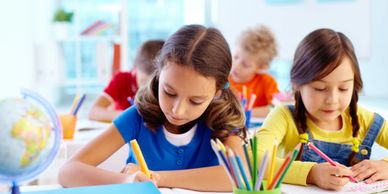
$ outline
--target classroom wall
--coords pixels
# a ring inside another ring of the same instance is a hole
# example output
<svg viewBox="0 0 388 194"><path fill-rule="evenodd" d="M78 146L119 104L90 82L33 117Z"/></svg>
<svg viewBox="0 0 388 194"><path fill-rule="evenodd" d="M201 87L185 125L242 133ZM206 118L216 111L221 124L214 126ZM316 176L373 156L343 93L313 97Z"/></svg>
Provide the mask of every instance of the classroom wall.
<svg viewBox="0 0 388 194"><path fill-rule="evenodd" d="M360 66L363 78L364 84L364 89L363 93L368 96L383 98L388 98L388 85L387 87L388 79L388 29L387 25L388 21L388 1L384 0L372 0L371 13L371 17L372 19L371 24L372 38L371 51L371 55L369 59L364 60L360 60Z"/></svg>
<svg viewBox="0 0 388 194"><path fill-rule="evenodd" d="M3 1L0 5L0 22L2 26L0 32L0 98L13 94L17 94L18 89L21 87L33 88L37 78L36 73L34 53L34 43L40 37L34 37L35 34L48 34L46 33L36 33L36 31L41 30L42 26L48 26L45 24L36 25L36 16L49 17L47 12L41 11L37 15L36 8L37 5L47 4L49 0L28 1L30 0L14 0L12 1ZM388 57L387 53L388 49L388 27L386 27L388 19L388 1L384 0L371 0L370 5L370 35L370 49L369 57L360 59L360 65L364 82L364 89L363 94L368 96L388 98L388 87L384 84L388 83L388 78L387 74L388 66ZM230 4L226 1L218 0L218 3L209 3L212 7L211 18L213 23L217 28L217 21L219 14L219 7L217 7L220 3L227 4L222 6L234 11L233 13L225 15L221 19L227 21L233 21L239 13L245 11L238 9L240 5ZM237 21L248 26L253 26L257 24L253 18L244 18ZM233 48L236 38L225 33L226 37ZM241 0L238 4L248 3L253 1ZM310 2L316 0L305 0L305 2ZM285 17L283 22L287 23L287 18ZM233 24L233 22L228 22L225 24ZM292 40L296 37L288 37ZM51 20L47 18L46 23ZM221 28L222 31L227 28ZM228 27L233 29L233 26Z"/></svg>
<svg viewBox="0 0 388 194"><path fill-rule="evenodd" d="M33 69L33 64L34 60L33 55L33 35L32 31L33 27L32 16L32 10L33 2L28 0L14 0L12 1L2 1L0 8L0 25L1 23L0 37L0 98L17 92L19 87L31 87L33 76L31 73Z"/></svg>
<svg viewBox="0 0 388 194"><path fill-rule="evenodd" d="M361 70L364 83L363 95L374 97L381 97L388 98L388 87L384 85L388 82L388 76L386 76L388 68L388 55L386 54L388 50L388 29L386 26L388 19L388 1L384 0L377 0L365 1L361 0L347 1L341 1L321 0L321 3L316 3L320 0L307 0L289 1L295 3L285 4L279 4L267 5L268 2L277 2L269 0L243 0L238 2L231 0L219 0L212 4L212 23L223 32L233 51L235 44L238 33L247 28L262 24L272 27L275 33L278 37L280 53L274 62L284 64L290 66L294 51L297 44L307 33L306 29L314 27L318 28L328 26L340 31L344 31L351 38L353 37L356 48L356 52L359 56ZM277 11L278 15L263 9L263 7ZM292 13L286 13L287 10L292 11ZM334 15L338 16L336 22ZM310 18L315 18L316 23ZM299 35L302 31L305 35ZM289 67L284 67L284 69L289 69ZM304 24L309 27L303 27ZM298 34L299 27L301 30Z"/></svg>

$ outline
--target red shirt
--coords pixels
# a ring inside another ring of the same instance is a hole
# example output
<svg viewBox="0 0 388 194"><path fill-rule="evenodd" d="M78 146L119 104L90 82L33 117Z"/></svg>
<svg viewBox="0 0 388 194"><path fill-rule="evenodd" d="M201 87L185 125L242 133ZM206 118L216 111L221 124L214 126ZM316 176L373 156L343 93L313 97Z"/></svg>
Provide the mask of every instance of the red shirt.
<svg viewBox="0 0 388 194"><path fill-rule="evenodd" d="M128 102L128 97L134 99L136 93L138 89L137 83L136 80L136 75L135 71L131 71L129 72L120 72L116 73L114 77L112 79L109 84L104 90L105 93L113 99L114 103L114 108L117 110L124 110L132 105Z"/></svg>
<svg viewBox="0 0 388 194"><path fill-rule="evenodd" d="M247 90L248 96L251 92L252 93L256 94L256 99L254 104L253 107L257 107L264 106L271 104L272 100L274 94L279 92L276 81L274 79L271 75L264 73L260 74L256 74L253 79L247 82L243 83L237 83L233 81L231 77L229 77L230 84L232 91L236 93L241 92L242 94L242 88L244 84L247 88Z"/></svg>

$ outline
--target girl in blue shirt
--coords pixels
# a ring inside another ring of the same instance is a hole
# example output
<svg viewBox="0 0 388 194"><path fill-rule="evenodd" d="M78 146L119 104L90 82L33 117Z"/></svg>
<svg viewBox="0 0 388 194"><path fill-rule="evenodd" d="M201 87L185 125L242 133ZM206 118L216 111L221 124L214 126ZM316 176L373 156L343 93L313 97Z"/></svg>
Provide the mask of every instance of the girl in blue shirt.
<svg viewBox="0 0 388 194"><path fill-rule="evenodd" d="M220 166L210 144L210 138L220 138L226 146L230 147L242 156L241 144L246 135L245 119L241 105L229 88L228 77L231 67L231 55L227 42L218 30L197 25L189 25L183 27L170 37L165 43L156 62L157 69L152 79L147 86L140 89L135 100L135 105L125 111L114 120L112 125L102 134L87 145L64 165L60 170L59 181L64 187L132 182L134 176L136 181L151 181L139 169L132 151L130 151L126 166L121 173L110 172L96 167L125 144L134 139L138 141L148 167L151 171L151 179L158 187L176 187L196 190L217 191L231 191L232 187L222 166Z"/></svg>

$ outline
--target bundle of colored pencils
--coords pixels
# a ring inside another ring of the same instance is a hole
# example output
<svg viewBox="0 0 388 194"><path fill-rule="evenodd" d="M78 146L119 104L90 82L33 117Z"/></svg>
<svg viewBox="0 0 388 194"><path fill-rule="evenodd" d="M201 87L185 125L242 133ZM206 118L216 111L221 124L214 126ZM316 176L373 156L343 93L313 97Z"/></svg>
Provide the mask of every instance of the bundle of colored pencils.
<svg viewBox="0 0 388 194"><path fill-rule="evenodd" d="M73 116L76 116L80 108L85 100L86 96L85 94L82 94L80 98L78 94L77 94L73 102L70 112Z"/></svg>
<svg viewBox="0 0 388 194"><path fill-rule="evenodd" d="M252 110L254 104L256 99L256 95L250 92L248 96L248 90L246 86L244 84L242 87L243 93L239 92L239 99L245 111L249 111Z"/></svg>
<svg viewBox="0 0 388 194"><path fill-rule="evenodd" d="M233 186L234 187L243 190L253 191L266 190L270 190L279 188L287 172L298 153L298 149L294 149L293 154L289 153L286 157L283 163L274 176L276 152L277 152L277 143L275 140L270 163L268 166L268 151L265 152L262 159L261 165L259 165L259 161L257 145L258 142L256 134L247 144L242 145L243 147L245 157L245 161L249 169L248 174L242 164L243 157L240 156L230 148L225 147L220 140L211 140L211 145L217 156L220 163L224 167ZM266 186L263 183L264 175L266 170L269 170L269 175Z"/></svg>

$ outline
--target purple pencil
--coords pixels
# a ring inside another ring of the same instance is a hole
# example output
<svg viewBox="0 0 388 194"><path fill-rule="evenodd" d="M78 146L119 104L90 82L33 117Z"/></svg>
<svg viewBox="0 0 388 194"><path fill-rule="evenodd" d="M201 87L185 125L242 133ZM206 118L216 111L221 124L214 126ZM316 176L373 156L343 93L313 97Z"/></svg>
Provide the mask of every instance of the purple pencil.
<svg viewBox="0 0 388 194"><path fill-rule="evenodd" d="M264 176L267 163L268 153L268 151L266 151L263 157L263 158L260 169L259 168L258 174L258 178L256 182L256 184L254 188L255 192L256 191L260 190L260 187L262 183Z"/></svg>

